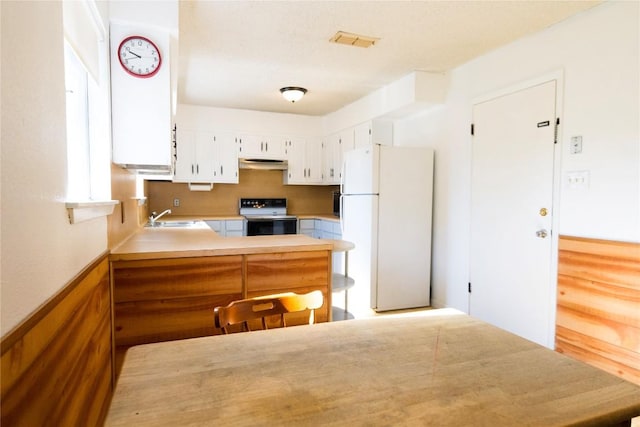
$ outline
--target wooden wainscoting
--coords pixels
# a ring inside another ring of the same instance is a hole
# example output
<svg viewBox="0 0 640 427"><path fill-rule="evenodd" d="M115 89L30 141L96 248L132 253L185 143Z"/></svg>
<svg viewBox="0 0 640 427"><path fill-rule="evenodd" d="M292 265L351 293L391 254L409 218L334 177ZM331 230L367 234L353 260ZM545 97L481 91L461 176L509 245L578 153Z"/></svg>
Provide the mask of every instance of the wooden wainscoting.
<svg viewBox="0 0 640 427"><path fill-rule="evenodd" d="M640 244L560 236L559 243L558 288L556 331L556 350L588 363L640 385Z"/></svg>
<svg viewBox="0 0 640 427"><path fill-rule="evenodd" d="M104 253L31 316L4 337L1 343L1 425L6 426L40 426L44 425L67 426L93 426L102 424L112 395L112 331L108 253Z"/></svg>

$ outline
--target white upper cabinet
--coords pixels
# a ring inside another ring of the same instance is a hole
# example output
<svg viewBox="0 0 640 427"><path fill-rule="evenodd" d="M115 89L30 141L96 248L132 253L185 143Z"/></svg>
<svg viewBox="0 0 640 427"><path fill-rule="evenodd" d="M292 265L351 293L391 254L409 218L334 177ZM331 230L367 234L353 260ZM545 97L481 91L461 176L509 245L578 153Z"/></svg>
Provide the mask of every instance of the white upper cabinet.
<svg viewBox="0 0 640 427"><path fill-rule="evenodd" d="M323 184L322 175L322 147L321 142L317 139L312 138L305 140L300 137L295 139L287 139L284 143L286 158L288 162L288 169L284 171L283 180L283 184L301 184L305 185L318 184Z"/></svg>
<svg viewBox="0 0 640 427"><path fill-rule="evenodd" d="M145 169L169 171L171 167L171 135L172 123L170 71L171 65L170 35L165 31L129 24L112 23L110 27L111 49L111 85L112 159L113 163L132 169ZM161 57L162 65L154 74L146 78L142 78L126 69L126 57L121 64L118 48L133 34L142 35L155 44Z"/></svg>
<svg viewBox="0 0 640 427"><path fill-rule="evenodd" d="M349 128L325 137L323 145L324 155L324 164L323 183L329 185L335 185L340 184L342 171L342 164L345 152L354 149L354 128Z"/></svg>
<svg viewBox="0 0 640 427"><path fill-rule="evenodd" d="M219 183L233 183L237 184L239 182L237 144L235 138L231 132L216 132L214 139L214 182Z"/></svg>
<svg viewBox="0 0 640 427"><path fill-rule="evenodd" d="M391 121L371 120L355 126L354 131L354 144L356 148L367 146L374 144L388 145L392 145L393 139L393 125Z"/></svg>
<svg viewBox="0 0 640 427"><path fill-rule="evenodd" d="M285 155L284 144L285 138L269 136L246 134L240 134L236 140L238 144L238 158L245 158L268 159L285 160Z"/></svg>
<svg viewBox="0 0 640 427"><path fill-rule="evenodd" d="M214 182L214 155L215 151L214 142L214 134L211 133L178 128L176 132L176 143L175 166L173 182Z"/></svg>
<svg viewBox="0 0 640 427"><path fill-rule="evenodd" d="M202 183L238 183L238 169L235 140L232 134L223 132L201 131L185 129L177 129L176 142L176 154L174 175L173 182Z"/></svg>

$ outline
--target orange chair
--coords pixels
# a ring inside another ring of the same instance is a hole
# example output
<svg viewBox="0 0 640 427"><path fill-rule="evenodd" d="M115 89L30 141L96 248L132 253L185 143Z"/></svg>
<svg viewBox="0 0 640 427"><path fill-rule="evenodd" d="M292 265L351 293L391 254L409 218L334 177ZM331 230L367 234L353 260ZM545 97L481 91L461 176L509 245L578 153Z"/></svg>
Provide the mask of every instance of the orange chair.
<svg viewBox="0 0 640 427"><path fill-rule="evenodd" d="M318 309L323 306L324 300L321 290L316 290L309 293L301 295L293 293L287 293L263 296L253 298L234 301L223 307L216 307L214 310L214 323L216 327L222 330L224 334L229 333L229 326L242 323L244 331L250 331L249 321L261 319L263 329L268 329L267 326L266 318L270 316L279 315L281 320L282 327L286 327L285 314L307 310L310 310L309 317L309 324L314 324L314 310Z"/></svg>

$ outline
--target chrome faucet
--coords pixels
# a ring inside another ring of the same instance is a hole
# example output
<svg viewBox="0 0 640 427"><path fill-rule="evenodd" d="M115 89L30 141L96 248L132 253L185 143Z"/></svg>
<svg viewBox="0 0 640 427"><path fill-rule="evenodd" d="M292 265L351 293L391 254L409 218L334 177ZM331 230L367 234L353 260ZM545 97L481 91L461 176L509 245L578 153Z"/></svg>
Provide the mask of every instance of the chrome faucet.
<svg viewBox="0 0 640 427"><path fill-rule="evenodd" d="M168 209L162 212L163 213L158 214L154 211L149 217L149 222L151 226L155 226L156 221L163 216L167 214L171 214L171 209Z"/></svg>

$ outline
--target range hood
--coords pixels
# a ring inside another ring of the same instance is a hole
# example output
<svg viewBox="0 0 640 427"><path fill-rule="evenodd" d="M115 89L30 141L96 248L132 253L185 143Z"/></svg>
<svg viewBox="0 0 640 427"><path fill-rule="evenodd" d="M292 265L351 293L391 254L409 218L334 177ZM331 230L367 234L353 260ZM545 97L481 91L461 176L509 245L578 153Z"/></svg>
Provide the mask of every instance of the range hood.
<svg viewBox="0 0 640 427"><path fill-rule="evenodd" d="M244 169L271 170L288 170L288 164L287 160L260 159L256 158L239 158L239 168Z"/></svg>

